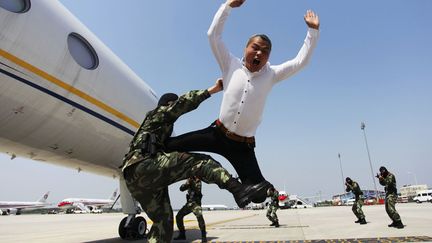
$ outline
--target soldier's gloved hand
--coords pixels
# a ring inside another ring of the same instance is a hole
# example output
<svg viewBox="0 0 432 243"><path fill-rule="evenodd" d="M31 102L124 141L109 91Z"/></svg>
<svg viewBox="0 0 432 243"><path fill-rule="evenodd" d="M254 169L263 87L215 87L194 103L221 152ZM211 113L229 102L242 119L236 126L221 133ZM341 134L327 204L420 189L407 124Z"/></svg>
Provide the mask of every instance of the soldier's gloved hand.
<svg viewBox="0 0 432 243"><path fill-rule="evenodd" d="M187 186L188 185L184 184L182 185L181 185L179 189L181 190L179 191L183 191L182 192L186 190L187 190Z"/></svg>

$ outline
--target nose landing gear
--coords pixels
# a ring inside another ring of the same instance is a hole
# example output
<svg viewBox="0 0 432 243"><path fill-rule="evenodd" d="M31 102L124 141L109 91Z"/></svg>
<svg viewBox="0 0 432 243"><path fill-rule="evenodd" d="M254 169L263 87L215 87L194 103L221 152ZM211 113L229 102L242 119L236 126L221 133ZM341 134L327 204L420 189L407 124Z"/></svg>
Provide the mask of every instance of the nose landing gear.
<svg viewBox="0 0 432 243"><path fill-rule="evenodd" d="M142 239L146 237L147 225L146 221L143 217L139 216L140 217L135 217L135 215L130 215L127 217L123 218L121 222L120 223L118 231L120 236L122 239L131 240L135 240Z"/></svg>

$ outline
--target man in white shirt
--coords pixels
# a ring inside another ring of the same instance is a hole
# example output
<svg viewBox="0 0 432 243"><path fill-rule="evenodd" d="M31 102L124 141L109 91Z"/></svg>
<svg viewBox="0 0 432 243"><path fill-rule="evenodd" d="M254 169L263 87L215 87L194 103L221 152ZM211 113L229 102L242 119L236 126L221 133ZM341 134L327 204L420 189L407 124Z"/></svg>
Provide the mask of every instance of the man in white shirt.
<svg viewBox="0 0 432 243"><path fill-rule="evenodd" d="M303 45L295 58L278 65L271 65L268 61L272 45L270 39L265 35L255 35L250 38L244 51L244 57L240 59L231 54L222 40L222 33L225 22L232 9L241 6L245 0L227 0L218 10L208 31L208 36L212 50L222 71L224 93L220 111L219 118L208 128L188 133L169 139L165 145L170 149L180 151L204 151L217 153L228 159L235 169L244 184L256 184L266 181L260 170L254 151L255 143L254 136L257 128L260 123L266 99L273 86L280 81L288 78L306 65L310 58L313 50L316 45L319 34L319 17L312 11L308 10L303 18L309 28ZM255 198L254 202L261 202L265 200L266 194L259 198ZM269 183L269 189L273 186Z"/></svg>

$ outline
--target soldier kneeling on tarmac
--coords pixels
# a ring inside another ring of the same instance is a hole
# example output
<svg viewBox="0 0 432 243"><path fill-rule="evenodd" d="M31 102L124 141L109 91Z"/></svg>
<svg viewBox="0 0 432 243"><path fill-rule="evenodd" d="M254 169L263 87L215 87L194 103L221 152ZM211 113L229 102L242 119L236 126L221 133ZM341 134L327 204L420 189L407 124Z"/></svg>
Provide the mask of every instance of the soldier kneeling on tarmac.
<svg viewBox="0 0 432 243"><path fill-rule="evenodd" d="M165 152L164 142L172 134L174 122L182 115L197 108L201 102L209 98L213 94L222 90L222 80L218 79L215 85L205 90L199 90L191 91L179 97L171 93L162 95L156 108L148 112L143 122L131 141L129 151L124 157L122 169L127 186L132 195L140 204L147 215L154 222L148 234L148 242L171 242L173 231L173 213L168 192L168 186L176 182L187 179L192 176L197 176L204 182L217 184L221 189L225 189L232 193L236 202L241 209L254 199L267 193L267 189L273 186L269 182L265 181L255 185L243 185L216 161L207 155L195 153L177 152Z"/></svg>

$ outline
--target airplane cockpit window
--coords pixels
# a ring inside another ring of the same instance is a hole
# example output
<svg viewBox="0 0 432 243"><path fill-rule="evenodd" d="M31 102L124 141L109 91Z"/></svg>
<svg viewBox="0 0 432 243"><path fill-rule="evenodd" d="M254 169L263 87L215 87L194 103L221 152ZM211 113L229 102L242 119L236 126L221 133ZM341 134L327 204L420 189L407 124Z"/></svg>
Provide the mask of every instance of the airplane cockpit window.
<svg viewBox="0 0 432 243"><path fill-rule="evenodd" d="M22 13L27 12L30 8L30 0L1 0L0 3L0 7L1 7L11 12L18 13Z"/></svg>
<svg viewBox="0 0 432 243"><path fill-rule="evenodd" d="M91 70L96 69L99 63L98 57L95 51L88 41L87 41L80 35L76 33L73 33L69 34L67 39L68 47L70 53L76 62L83 68Z"/></svg>

